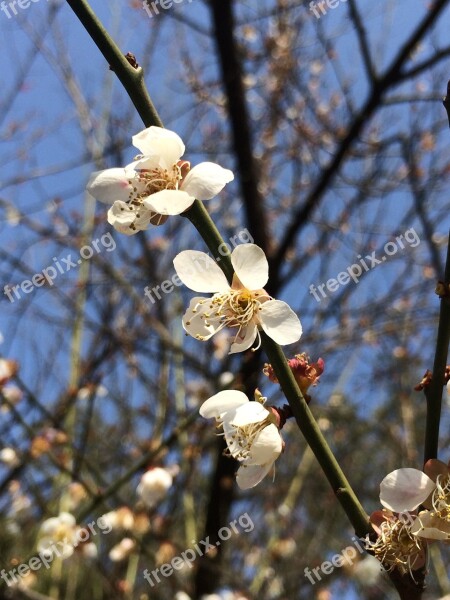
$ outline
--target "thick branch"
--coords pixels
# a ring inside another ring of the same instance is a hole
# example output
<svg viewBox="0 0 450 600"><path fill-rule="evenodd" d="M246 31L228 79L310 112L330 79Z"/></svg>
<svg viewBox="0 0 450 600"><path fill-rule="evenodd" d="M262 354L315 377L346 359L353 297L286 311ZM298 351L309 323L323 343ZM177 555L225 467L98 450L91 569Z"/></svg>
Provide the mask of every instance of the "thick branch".
<svg viewBox="0 0 450 600"><path fill-rule="evenodd" d="M225 90L233 140L233 148L237 159L242 198L245 209L247 223L252 225L252 232L255 243L261 247L267 254L269 250L268 244L269 238L264 198L258 188L258 171L252 149L250 121L245 96L245 90L243 84L242 67L234 34L233 0L212 0L211 5L215 38Z"/></svg>

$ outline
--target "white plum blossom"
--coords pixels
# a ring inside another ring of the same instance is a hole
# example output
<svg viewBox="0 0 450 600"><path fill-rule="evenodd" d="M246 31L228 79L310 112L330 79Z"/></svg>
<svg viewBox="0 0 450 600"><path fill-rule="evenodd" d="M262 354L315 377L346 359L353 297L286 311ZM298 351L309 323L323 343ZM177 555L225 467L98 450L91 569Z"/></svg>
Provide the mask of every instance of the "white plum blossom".
<svg viewBox="0 0 450 600"><path fill-rule="evenodd" d="M172 485L173 481L173 475L166 469L158 467L154 467L144 473L137 488L137 493L148 508L152 508L153 507L166 496L167 492Z"/></svg>
<svg viewBox="0 0 450 600"><path fill-rule="evenodd" d="M88 192L98 200L112 205L108 212L108 222L121 233L132 235L153 225L162 225L169 215L177 215L187 210L195 200L209 200L219 193L235 177L231 171L211 162L203 162L190 169L190 162L179 160L185 151L184 143L176 133L163 128L152 126L132 137L132 144L142 152L134 161L123 168L112 168L92 173L87 186Z"/></svg>
<svg viewBox="0 0 450 600"><path fill-rule="evenodd" d="M241 463L237 475L237 484L242 489L247 489L256 486L269 472L282 451L283 447L282 439L277 426L275 415L263 406L260 402L254 401L250 402L245 393L235 390L225 390L213 396L204 402L200 408L200 414L205 418L216 418L223 430L229 453Z"/></svg>
<svg viewBox="0 0 450 600"><path fill-rule="evenodd" d="M424 472L410 468L399 469L387 475L380 485L380 501L387 508L398 513L415 510L422 504L428 509L422 510L415 517L411 530L412 535L430 540L450 540L450 467L438 459L430 459L425 465Z"/></svg>
<svg viewBox="0 0 450 600"><path fill-rule="evenodd" d="M285 345L298 341L302 333L301 324L297 316L285 302L271 298L263 288L268 282L268 262L262 249L253 244L243 244L236 247L231 254L231 261L235 273L230 286L225 275L214 260L203 252L187 250L180 253L174 259L175 270L183 283L195 292L214 293L211 298L193 297L183 319L183 326L187 333L199 340L206 340L225 327L238 328L230 349L230 354L246 350L258 339L258 347L260 342L260 328L279 345Z"/></svg>
<svg viewBox="0 0 450 600"><path fill-rule="evenodd" d="M52 556L54 552L61 553L63 559L70 557L78 543L77 534L78 529L75 517L71 514L66 512L62 512L56 517L50 518L44 521L41 526L38 534L39 540L37 546L38 551L48 556Z"/></svg>
<svg viewBox="0 0 450 600"><path fill-rule="evenodd" d="M0 461L4 463L8 466L13 468L20 464L20 461L15 450L9 447L5 447L0 452Z"/></svg>

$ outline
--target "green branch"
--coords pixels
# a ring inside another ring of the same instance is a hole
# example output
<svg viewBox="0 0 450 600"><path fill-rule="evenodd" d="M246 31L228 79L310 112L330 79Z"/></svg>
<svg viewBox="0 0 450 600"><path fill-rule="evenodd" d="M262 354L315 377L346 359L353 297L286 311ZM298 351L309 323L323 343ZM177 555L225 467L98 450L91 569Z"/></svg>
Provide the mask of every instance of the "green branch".
<svg viewBox="0 0 450 600"><path fill-rule="evenodd" d="M362 537L373 531L369 524L368 517L356 496L318 426L299 388L281 347L277 344L263 332L260 332L263 347L275 372L276 376L292 410L298 426L320 465L332 488L354 528L357 536Z"/></svg>
<svg viewBox="0 0 450 600"><path fill-rule="evenodd" d="M153 126L163 127L163 124L153 104L146 87L142 68L132 65L133 60L129 61L112 39L95 14L86 0L66 0L108 63L112 71L114 71L129 96L146 127Z"/></svg>

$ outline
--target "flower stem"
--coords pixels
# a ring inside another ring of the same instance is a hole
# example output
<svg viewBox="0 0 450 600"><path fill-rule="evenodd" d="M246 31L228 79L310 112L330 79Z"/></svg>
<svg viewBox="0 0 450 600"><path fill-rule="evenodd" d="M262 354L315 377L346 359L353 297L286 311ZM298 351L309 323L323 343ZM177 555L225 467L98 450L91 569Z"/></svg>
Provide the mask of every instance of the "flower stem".
<svg viewBox="0 0 450 600"><path fill-rule="evenodd" d="M333 490L355 530L356 535L361 537L372 531L368 517L345 476L317 424L297 384L281 347L277 344L263 332L261 332L262 345L268 357L283 391L289 403L298 426L319 463Z"/></svg>
<svg viewBox="0 0 450 600"><path fill-rule="evenodd" d="M101 23L86 0L66 0L108 63L112 71L114 71L129 96L146 127L153 126L163 127L163 124L151 99L145 84L142 68L133 66L120 50Z"/></svg>

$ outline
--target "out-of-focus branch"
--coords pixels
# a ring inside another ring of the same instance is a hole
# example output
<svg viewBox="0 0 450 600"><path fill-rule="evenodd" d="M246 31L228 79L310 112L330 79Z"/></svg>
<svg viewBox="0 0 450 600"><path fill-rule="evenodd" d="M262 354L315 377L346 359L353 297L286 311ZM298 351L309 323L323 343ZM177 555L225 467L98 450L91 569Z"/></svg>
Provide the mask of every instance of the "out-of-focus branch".
<svg viewBox="0 0 450 600"><path fill-rule="evenodd" d="M416 66L409 70L402 73L400 77L400 81L410 79L415 77L421 73L429 69L443 58L444 58L450 55L450 46L436 52L433 56L416 65Z"/></svg>
<svg viewBox="0 0 450 600"><path fill-rule="evenodd" d="M447 113L447 114L449 121L449 128L450 126L450 81L448 81L447 86L447 94L444 98L443 100L443 104Z"/></svg>
<svg viewBox="0 0 450 600"><path fill-rule="evenodd" d="M359 43L367 74L372 85L376 82L377 76L373 62L371 57L367 33L359 12L357 8L355 0L348 0L349 9L351 18L355 25Z"/></svg>
<svg viewBox="0 0 450 600"><path fill-rule="evenodd" d="M409 165L408 174L408 178L411 188L413 194L416 211L421 223L429 250L431 256L431 260L437 276L440 276L443 270L441 257L437 248L433 241L433 226L428 217L425 206L426 198L426 191L419 180L418 173L418 166L414 150L410 141L402 143L406 164Z"/></svg>
<svg viewBox="0 0 450 600"><path fill-rule="evenodd" d="M357 139L372 115L379 107L386 91L400 82L402 77L402 68L409 59L411 53L424 35L435 22L443 10L448 4L450 0L437 0L429 9L427 15L405 43L383 75L373 86L369 96L349 127L347 134L336 151L332 160L301 206L294 215L292 221L279 245L276 253L271 262L271 270L277 272L288 250L293 244L298 233L306 224L309 217L320 201L340 167L342 162L353 143Z"/></svg>
<svg viewBox="0 0 450 600"><path fill-rule="evenodd" d="M164 449L170 448L178 439L181 432L186 430L196 419L199 416L196 410L183 420L177 427L173 429L171 433L160 442L157 447L147 452L129 469L119 478L107 488L103 491L97 494L89 505L85 507L77 517L77 521L81 522L91 514L97 507L101 505L109 498L115 495L124 485L128 483L135 474L142 470L156 458L161 452Z"/></svg>
<svg viewBox="0 0 450 600"><path fill-rule="evenodd" d="M210 4L212 12L214 28L214 33L226 96L229 116L232 130L233 148L237 159L242 197L245 209L247 223L251 223L254 240L266 253L270 253L267 217L264 199L258 188L258 169L253 155L250 123L243 82L242 66L234 34L235 25L234 21L232 0L212 0Z"/></svg>
<svg viewBox="0 0 450 600"><path fill-rule="evenodd" d="M425 394L427 402L427 413L424 454L424 462L432 458L437 458L443 387L445 384L445 372L447 361L448 349L450 341L450 299L449 295L450 275L450 233L449 238L445 271L441 300L439 321L432 379L429 385L425 389ZM436 292L440 293L440 284Z"/></svg>

